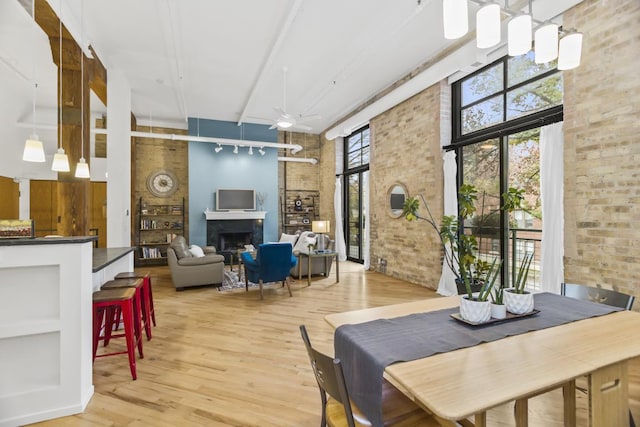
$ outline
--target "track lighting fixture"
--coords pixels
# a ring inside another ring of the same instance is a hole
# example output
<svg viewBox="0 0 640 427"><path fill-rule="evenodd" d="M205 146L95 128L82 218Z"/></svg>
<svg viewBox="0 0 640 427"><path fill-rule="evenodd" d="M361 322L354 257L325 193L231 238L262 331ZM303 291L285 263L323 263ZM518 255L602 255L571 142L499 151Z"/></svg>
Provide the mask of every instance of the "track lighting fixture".
<svg viewBox="0 0 640 427"><path fill-rule="evenodd" d="M248 152L249 155L253 155L253 148L254 147L250 146Z"/></svg>
<svg viewBox="0 0 640 427"><path fill-rule="evenodd" d="M217 153L218 153L223 150L223 148L219 143L218 146L213 150Z"/></svg>
<svg viewBox="0 0 640 427"><path fill-rule="evenodd" d="M264 149L262 148L264 147L260 147L258 151L260 154L260 155L264 156L266 153Z"/></svg>
<svg viewBox="0 0 640 427"><path fill-rule="evenodd" d="M238 147L236 144L234 147L233 154L238 154Z"/></svg>

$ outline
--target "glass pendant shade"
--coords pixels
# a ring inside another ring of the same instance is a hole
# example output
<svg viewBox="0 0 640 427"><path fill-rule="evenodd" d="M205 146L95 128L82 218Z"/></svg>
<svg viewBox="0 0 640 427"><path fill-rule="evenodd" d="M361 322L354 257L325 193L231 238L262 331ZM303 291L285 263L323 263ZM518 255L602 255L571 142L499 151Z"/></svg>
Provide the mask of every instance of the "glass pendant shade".
<svg viewBox="0 0 640 427"><path fill-rule="evenodd" d="M489 48L495 46L500 42L501 38L500 6L495 3L487 3L478 10L476 17L476 40L478 48Z"/></svg>
<svg viewBox="0 0 640 427"><path fill-rule="evenodd" d="M78 178L90 178L90 175L89 166L86 162L85 158L83 157L82 156L76 166L75 177Z"/></svg>
<svg viewBox="0 0 640 427"><path fill-rule="evenodd" d="M39 140L37 135L33 134L26 140L24 148L22 160L30 162L45 162L45 155L43 147L43 143Z"/></svg>
<svg viewBox="0 0 640 427"><path fill-rule="evenodd" d="M557 68L560 70L569 70L577 67L580 65L583 34L578 32L571 32L560 39L559 46L559 51Z"/></svg>
<svg viewBox="0 0 640 427"><path fill-rule="evenodd" d="M546 23L536 30L534 35L535 43L535 63L540 64L546 63L555 60L558 56L558 25L551 23Z"/></svg>
<svg viewBox="0 0 640 427"><path fill-rule="evenodd" d="M522 14L516 16L509 21L508 26L508 56L517 56L525 54L531 49L532 39L532 22L531 15L526 14Z"/></svg>
<svg viewBox="0 0 640 427"><path fill-rule="evenodd" d="M444 35L445 39L456 39L465 35L468 31L468 15L467 0L443 0L443 13Z"/></svg>
<svg viewBox="0 0 640 427"><path fill-rule="evenodd" d="M54 156L52 167L52 171L65 172L69 172L70 170L68 158L63 148L59 148Z"/></svg>

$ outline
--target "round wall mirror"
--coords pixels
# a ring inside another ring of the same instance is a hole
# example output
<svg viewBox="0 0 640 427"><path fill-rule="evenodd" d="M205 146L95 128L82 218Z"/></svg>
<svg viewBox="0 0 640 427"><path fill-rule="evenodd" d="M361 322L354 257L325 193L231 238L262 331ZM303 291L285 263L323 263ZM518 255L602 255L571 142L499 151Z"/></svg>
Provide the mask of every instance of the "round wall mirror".
<svg viewBox="0 0 640 427"><path fill-rule="evenodd" d="M387 194L387 198L389 205L389 209L388 211L391 217L396 218L401 217L405 200L408 196L408 192L406 187L400 183L394 183L389 189Z"/></svg>

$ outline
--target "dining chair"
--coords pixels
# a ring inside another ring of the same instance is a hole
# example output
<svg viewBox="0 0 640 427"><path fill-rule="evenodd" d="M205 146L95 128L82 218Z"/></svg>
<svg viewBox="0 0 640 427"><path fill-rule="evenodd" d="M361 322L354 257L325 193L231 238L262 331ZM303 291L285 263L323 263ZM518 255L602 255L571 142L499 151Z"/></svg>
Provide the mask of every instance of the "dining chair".
<svg viewBox="0 0 640 427"><path fill-rule="evenodd" d="M600 288L577 284L565 283L561 283L561 295L581 300L584 300L616 307L623 308L630 311L636 297L618 291ZM629 423L630 427L635 427L635 423L631 411L629 413ZM586 394L589 391L580 387L575 387Z"/></svg>
<svg viewBox="0 0 640 427"><path fill-rule="evenodd" d="M300 330L317 382L321 396L322 408L322 414L321 427L340 427L345 426L352 427L371 426L371 424L358 408L350 400L340 360L323 354L312 347L305 326L300 324ZM440 425L434 418L413 402L392 385L385 380L383 384L383 394L382 411L385 422L384 427L435 427Z"/></svg>
<svg viewBox="0 0 640 427"><path fill-rule="evenodd" d="M566 283L561 283L561 295L577 299L590 301L616 307L623 308L630 311L636 297L626 294L617 291L583 285Z"/></svg>

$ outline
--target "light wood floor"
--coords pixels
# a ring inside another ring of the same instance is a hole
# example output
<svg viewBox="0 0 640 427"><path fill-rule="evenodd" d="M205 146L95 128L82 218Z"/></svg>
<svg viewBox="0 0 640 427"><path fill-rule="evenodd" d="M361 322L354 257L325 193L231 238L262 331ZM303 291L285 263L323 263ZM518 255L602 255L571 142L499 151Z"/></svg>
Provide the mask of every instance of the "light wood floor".
<svg viewBox="0 0 640 427"><path fill-rule="evenodd" d="M131 381L126 355L97 359L94 368L95 393L85 413L38 424L49 426L275 426L318 426L320 422L320 401L318 391L297 326L305 323L314 346L328 353L332 353L332 329L322 320L326 314L409 301L422 298L438 297L432 291L373 272L364 272L360 264L340 263L340 284L334 284L335 276L315 278L310 288L304 279L291 284L294 295L291 299L283 287L266 287L264 300L260 301L257 289L220 292L213 288L199 288L176 292L173 288L167 266L147 269L152 272L157 321L152 340L144 343L145 358L137 361L138 379ZM559 392L552 392L530 401L530 426L548 427L561 426L562 399ZM640 420L640 362L631 365L630 397L635 420ZM512 406L506 405L489 412L489 426L512 426ZM579 396L579 425L586 425L584 397Z"/></svg>

